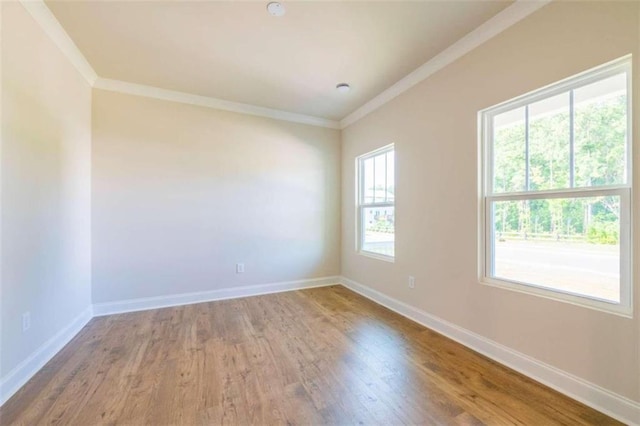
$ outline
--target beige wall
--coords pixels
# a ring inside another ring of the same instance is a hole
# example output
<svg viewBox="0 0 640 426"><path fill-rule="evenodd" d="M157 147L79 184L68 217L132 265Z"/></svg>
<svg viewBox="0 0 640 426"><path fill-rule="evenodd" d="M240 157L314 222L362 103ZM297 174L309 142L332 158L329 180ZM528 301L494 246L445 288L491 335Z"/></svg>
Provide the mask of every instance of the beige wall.
<svg viewBox="0 0 640 426"><path fill-rule="evenodd" d="M19 4L2 2L2 77L1 236L0 377L4 376L93 302L98 303L342 274L428 312L634 400L640 401L640 291L637 277L634 320L547 299L480 285L477 280L477 111L631 52L634 54L635 135L640 135L638 115L640 110L640 2L560 2L549 5L343 131L337 131L103 91L91 89ZM395 264L376 260L355 254L354 157L394 141L397 148L397 240ZM24 335L21 330L21 314L31 310L33 327ZM640 212L640 173L635 173L635 208ZM416 276L416 289L407 289L407 276ZM245 262L246 273L235 274L236 262ZM640 165L640 145L635 143L635 161ZM640 229L640 215L635 216L635 229Z"/></svg>
<svg viewBox="0 0 640 426"><path fill-rule="evenodd" d="M342 162L342 274L347 277L465 328L627 397L640 401L639 323L638 296L635 305L635 320L547 299L482 285L477 280L478 190L477 111L627 54L634 53L635 134L640 135L638 124L639 110L640 2L559 2L550 4L343 131ZM355 253L355 157L391 142L395 143L397 164L396 245L396 263L390 263L361 256ZM640 209L640 172L635 167L635 206ZM406 285L409 274L416 276L416 287L413 291ZM640 137L635 138L636 161L640 150ZM635 229L640 229L640 215L636 215ZM635 292L640 294L636 269Z"/></svg>
<svg viewBox="0 0 640 426"><path fill-rule="evenodd" d="M90 239L90 210L91 88L19 3L2 1L2 81L2 136L1 181L2 271L0 313L1 320L0 337L0 379L89 307L91 302ZM31 311L31 329L22 333L22 313Z"/></svg>
<svg viewBox="0 0 640 426"><path fill-rule="evenodd" d="M94 90L93 107L93 302L99 303L145 297L178 294L335 275L339 274L340 139L338 131L99 90ZM235 274L236 262L245 262L246 273Z"/></svg>

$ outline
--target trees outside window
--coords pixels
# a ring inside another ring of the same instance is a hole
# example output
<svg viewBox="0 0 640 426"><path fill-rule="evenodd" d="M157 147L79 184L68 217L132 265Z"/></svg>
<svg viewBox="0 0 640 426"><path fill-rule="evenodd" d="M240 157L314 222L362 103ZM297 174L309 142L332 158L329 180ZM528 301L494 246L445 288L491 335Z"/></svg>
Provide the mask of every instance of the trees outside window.
<svg viewBox="0 0 640 426"><path fill-rule="evenodd" d="M631 313L630 281L631 148L630 119L630 58L623 59L481 112L482 132L482 223L481 278L484 282L534 292L620 313Z"/></svg>

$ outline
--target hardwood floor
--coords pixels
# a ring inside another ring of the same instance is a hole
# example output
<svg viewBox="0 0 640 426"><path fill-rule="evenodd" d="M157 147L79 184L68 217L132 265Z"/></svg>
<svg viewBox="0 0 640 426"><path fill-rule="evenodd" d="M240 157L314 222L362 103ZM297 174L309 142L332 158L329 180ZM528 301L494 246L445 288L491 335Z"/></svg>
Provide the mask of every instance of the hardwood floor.
<svg viewBox="0 0 640 426"><path fill-rule="evenodd" d="M0 424L70 424L77 425L112 424L269 424L516 424L539 425L566 424L617 424L613 420L339 286L329 287L95 318L44 369L0 409Z"/></svg>

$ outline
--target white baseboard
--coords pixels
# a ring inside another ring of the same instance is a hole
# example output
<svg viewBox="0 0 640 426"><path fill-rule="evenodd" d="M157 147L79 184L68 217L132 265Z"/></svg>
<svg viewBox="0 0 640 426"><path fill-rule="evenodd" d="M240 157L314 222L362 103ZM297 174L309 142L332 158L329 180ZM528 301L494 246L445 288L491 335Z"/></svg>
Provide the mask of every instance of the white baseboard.
<svg viewBox="0 0 640 426"><path fill-rule="evenodd" d="M229 288L211 291L127 300L118 302L97 304L90 306L84 311L67 326L50 339L31 355L0 380L0 407L12 396L67 344L95 316L100 316L144 310L244 297L340 284L340 277L336 276L276 283Z"/></svg>
<svg viewBox="0 0 640 426"><path fill-rule="evenodd" d="M77 334L93 317L92 307L89 306L69 324L57 333L11 371L4 377L0 378L0 407L23 386L48 362L67 344L74 338Z"/></svg>
<svg viewBox="0 0 640 426"><path fill-rule="evenodd" d="M90 320L93 316L97 316L228 299L340 284L410 319L442 334L484 355L591 407L623 422L630 424L640 424L640 403L631 400L578 377L528 356L384 294L371 288L344 277L326 277L320 278L268 284L247 286L210 291L157 297L136 299L90 306L67 326L50 339L31 355L0 380L0 407L68 343Z"/></svg>
<svg viewBox="0 0 640 426"><path fill-rule="evenodd" d="M340 280L338 276L327 277L266 284L227 288L216 290L201 292L187 293L163 296L133 299L114 302L93 304L94 316L100 316L137 311L184 305L229 299L274 293L339 284Z"/></svg>
<svg viewBox="0 0 640 426"><path fill-rule="evenodd" d="M558 391L599 411L628 424L640 424L640 403L631 400L578 377L493 341L466 329L430 314L345 277L340 277L341 284L365 297L449 338Z"/></svg>

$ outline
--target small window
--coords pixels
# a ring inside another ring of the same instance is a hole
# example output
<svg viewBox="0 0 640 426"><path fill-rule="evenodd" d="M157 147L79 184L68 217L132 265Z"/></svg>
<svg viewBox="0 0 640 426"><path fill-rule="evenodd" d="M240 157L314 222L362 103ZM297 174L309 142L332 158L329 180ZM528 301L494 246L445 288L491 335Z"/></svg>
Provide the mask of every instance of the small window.
<svg viewBox="0 0 640 426"><path fill-rule="evenodd" d="M564 300L627 315L631 314L631 129L630 100L631 58L627 57L541 90L480 112L482 127L482 189L480 269L482 282Z"/></svg>
<svg viewBox="0 0 640 426"><path fill-rule="evenodd" d="M357 158L358 178L358 249L360 253L389 260L393 260L395 253L395 163L394 146L390 145Z"/></svg>

